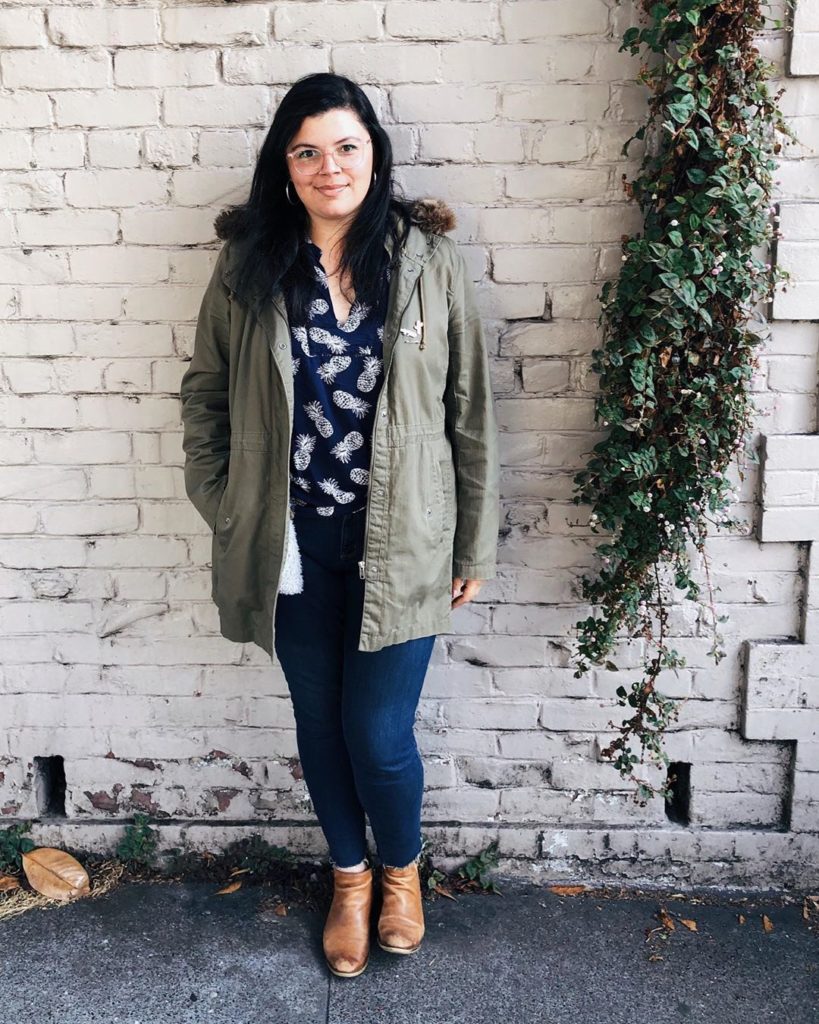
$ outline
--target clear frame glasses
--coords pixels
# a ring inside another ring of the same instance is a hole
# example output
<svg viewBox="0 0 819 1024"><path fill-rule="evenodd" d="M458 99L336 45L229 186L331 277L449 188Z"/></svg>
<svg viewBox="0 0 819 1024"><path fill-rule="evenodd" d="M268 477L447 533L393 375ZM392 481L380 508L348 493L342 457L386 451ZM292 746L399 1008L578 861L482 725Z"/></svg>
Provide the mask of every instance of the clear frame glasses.
<svg viewBox="0 0 819 1024"><path fill-rule="evenodd" d="M363 162L367 145L373 140L369 138L363 141L358 139L351 139L324 151L309 146L300 146L287 154L293 169L298 175L311 175L316 173L321 169L325 153L331 153L337 166L346 170L360 166Z"/></svg>

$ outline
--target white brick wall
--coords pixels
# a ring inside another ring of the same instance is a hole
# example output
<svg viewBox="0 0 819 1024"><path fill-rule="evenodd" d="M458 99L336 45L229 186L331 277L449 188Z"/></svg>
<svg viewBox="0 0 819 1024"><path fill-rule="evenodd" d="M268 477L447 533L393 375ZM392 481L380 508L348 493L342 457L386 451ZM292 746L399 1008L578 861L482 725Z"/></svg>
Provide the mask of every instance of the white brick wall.
<svg viewBox="0 0 819 1024"><path fill-rule="evenodd" d="M617 51L623 30L636 21L635 4L585 0L481 0L131 4L104 8L26 0L0 8L0 297L7 315L2 337L0 587L0 822L38 816L32 759L49 754L65 757L67 818L37 825L38 841L110 849L135 810L191 822L162 828L163 844L210 847L251 830L311 856L325 851L299 772L292 711L281 671L257 649L221 639L209 593L210 538L184 495L178 391L202 291L219 247L211 223L219 208L245 195L256 154L283 91L302 73L332 69L362 82L395 143L397 179L409 195L440 195L452 204L485 319L502 436L504 520L498 578L455 617L457 634L438 639L416 725L427 772L423 824L439 863L457 862L499 838L504 868L537 878L606 877L673 883L815 884L819 879L819 676L819 560L811 556L819 510L816 387L819 305L819 1L799 0L794 33L767 31L759 42L788 85L783 105L801 141L786 147L777 180L784 237L776 254L793 276L772 305L775 319L753 385L764 457L736 480L746 536L714 536L708 544L728 657L714 665L707 619L688 606L672 609L671 628L689 667L660 681L667 693L687 699L666 743L671 758L691 765L690 825L671 822L657 800L642 809L600 753L612 737L616 687L639 660L636 643L616 652L620 675L601 669L575 680L567 637L587 610L577 602L576 578L593 564L594 539L572 499L572 478L601 434L592 427L596 378L590 371L600 284L617 271L619 236L639 229L638 211L624 199L619 180L639 167L638 144L625 162L619 148L644 118L646 94L634 81L639 61Z"/></svg>

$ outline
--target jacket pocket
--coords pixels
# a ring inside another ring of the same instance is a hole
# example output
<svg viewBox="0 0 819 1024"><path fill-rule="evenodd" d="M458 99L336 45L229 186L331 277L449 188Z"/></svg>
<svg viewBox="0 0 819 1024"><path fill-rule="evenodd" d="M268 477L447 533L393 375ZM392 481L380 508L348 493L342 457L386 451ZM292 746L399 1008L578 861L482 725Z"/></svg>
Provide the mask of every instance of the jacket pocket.
<svg viewBox="0 0 819 1024"><path fill-rule="evenodd" d="M226 499L229 483L224 486L217 508L213 531L213 535L220 540L226 527L230 527L231 517L228 513L228 504Z"/></svg>

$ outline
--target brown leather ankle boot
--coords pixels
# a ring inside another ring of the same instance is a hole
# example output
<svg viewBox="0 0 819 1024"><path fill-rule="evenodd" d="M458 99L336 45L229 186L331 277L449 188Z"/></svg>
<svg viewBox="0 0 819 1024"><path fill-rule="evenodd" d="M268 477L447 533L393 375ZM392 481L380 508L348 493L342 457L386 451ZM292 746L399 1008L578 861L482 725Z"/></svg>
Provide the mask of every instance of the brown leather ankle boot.
<svg viewBox="0 0 819 1024"><path fill-rule="evenodd" d="M425 930L418 863L417 862L402 868L384 866L382 873L382 886L383 902L378 924L378 941L381 948L389 952L404 954L414 953L419 947Z"/></svg>
<svg viewBox="0 0 819 1024"><path fill-rule="evenodd" d="M334 894L323 932L323 945L326 961L333 974L340 977L355 977L363 972L368 963L370 940L370 918L373 894L373 870L370 865L360 872L344 872L333 866Z"/></svg>

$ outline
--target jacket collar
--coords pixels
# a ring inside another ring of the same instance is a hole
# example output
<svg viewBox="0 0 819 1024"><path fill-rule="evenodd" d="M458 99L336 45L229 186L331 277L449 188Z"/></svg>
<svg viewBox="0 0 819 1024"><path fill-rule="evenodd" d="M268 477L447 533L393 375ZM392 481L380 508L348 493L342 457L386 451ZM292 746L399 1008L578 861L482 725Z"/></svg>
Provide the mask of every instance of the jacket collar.
<svg viewBox="0 0 819 1024"><path fill-rule="evenodd" d="M452 230L456 223L453 211L443 200L431 198L413 200L411 207L411 223L399 256L399 263L395 275L396 299L399 304L405 291L407 296L420 272L437 247L444 233ZM214 221L218 236L231 242L226 247L221 277L225 285L259 314L265 305L260 284L254 283L247 292L242 292L238 285L237 270L246 241L236 234L238 219L234 210L223 210ZM272 298L273 304L280 313L286 319L284 298L280 289ZM390 258L393 258L393 238L388 234L385 240L385 247Z"/></svg>

